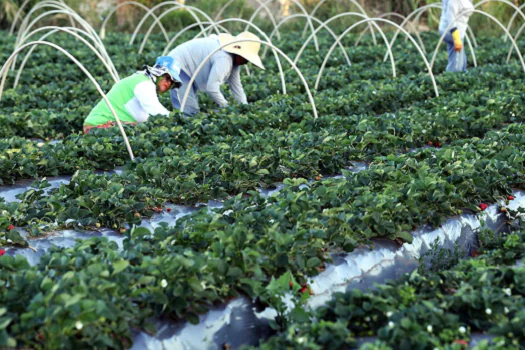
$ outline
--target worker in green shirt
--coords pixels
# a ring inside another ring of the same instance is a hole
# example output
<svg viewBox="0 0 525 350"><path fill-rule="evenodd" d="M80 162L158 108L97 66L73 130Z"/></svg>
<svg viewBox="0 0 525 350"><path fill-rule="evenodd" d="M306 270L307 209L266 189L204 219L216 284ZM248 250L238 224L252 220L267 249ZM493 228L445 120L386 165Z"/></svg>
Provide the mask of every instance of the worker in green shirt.
<svg viewBox="0 0 525 350"><path fill-rule="evenodd" d="M149 116L160 115L169 116L169 111L159 102L158 95L181 86L180 70L180 66L173 57L166 56L157 57L154 67L145 66L143 71L137 72L129 77L123 79L114 85L107 95L108 99L120 120L124 124L134 124L148 121ZM115 119L109 107L103 98L93 109L85 120L83 128L85 135L93 128L107 128L116 125Z"/></svg>

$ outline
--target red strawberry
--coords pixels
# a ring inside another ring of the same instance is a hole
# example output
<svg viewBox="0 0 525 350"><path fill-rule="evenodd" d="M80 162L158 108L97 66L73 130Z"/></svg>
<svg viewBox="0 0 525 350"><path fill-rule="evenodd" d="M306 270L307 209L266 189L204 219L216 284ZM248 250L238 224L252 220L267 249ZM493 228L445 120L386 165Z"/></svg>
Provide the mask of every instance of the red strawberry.
<svg viewBox="0 0 525 350"><path fill-rule="evenodd" d="M0 249L0 256L3 256L6 252L6 250L4 249Z"/></svg>
<svg viewBox="0 0 525 350"><path fill-rule="evenodd" d="M474 257L480 256L479 255L478 251L479 250L475 249L471 252L471 256Z"/></svg>
<svg viewBox="0 0 525 350"><path fill-rule="evenodd" d="M289 285L290 290L294 289L293 288L293 282L291 281L290 280Z"/></svg>
<svg viewBox="0 0 525 350"><path fill-rule="evenodd" d="M437 141L435 141L434 144L435 147L441 147L441 144Z"/></svg>
<svg viewBox="0 0 525 350"><path fill-rule="evenodd" d="M460 339L456 340L455 339L453 343L456 344L467 346L468 346L468 342L464 340Z"/></svg>
<svg viewBox="0 0 525 350"><path fill-rule="evenodd" d="M479 206L480 210L483 211L487 209L488 207L488 205L484 203L481 203Z"/></svg>
<svg viewBox="0 0 525 350"><path fill-rule="evenodd" d="M516 198L514 196L510 195L506 197L508 198L506 199L510 200L514 200Z"/></svg>
<svg viewBox="0 0 525 350"><path fill-rule="evenodd" d="M172 210L172 208L167 208L167 212L171 212Z"/></svg>
<svg viewBox="0 0 525 350"><path fill-rule="evenodd" d="M428 141L428 144L427 142L428 146L432 146L433 144L433 142L432 141Z"/></svg>
<svg viewBox="0 0 525 350"><path fill-rule="evenodd" d="M301 293L304 293L308 291L308 288L304 287L303 286L300 290Z"/></svg>
<svg viewBox="0 0 525 350"><path fill-rule="evenodd" d="M16 228L12 225L9 225L7 229L9 231L13 230Z"/></svg>

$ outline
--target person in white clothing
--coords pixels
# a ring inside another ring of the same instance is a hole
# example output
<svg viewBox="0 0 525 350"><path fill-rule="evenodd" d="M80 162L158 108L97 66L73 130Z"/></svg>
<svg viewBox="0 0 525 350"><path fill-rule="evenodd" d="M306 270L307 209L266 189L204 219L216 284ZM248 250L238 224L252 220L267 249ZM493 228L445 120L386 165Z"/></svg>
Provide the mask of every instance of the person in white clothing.
<svg viewBox="0 0 525 350"><path fill-rule="evenodd" d="M447 45L448 53L448 62L446 70L450 72L457 72L466 70L467 59L466 56L463 43L468 25L468 20L474 8L471 0L442 0L442 14L440 20L439 31L442 36L447 31L444 37L444 40Z"/></svg>
<svg viewBox="0 0 525 350"><path fill-rule="evenodd" d="M179 90L171 92L171 99L174 108L181 110L181 100L189 88L190 90L183 112L187 115L193 115L199 112L198 91L206 92L219 107L224 107L229 104L221 92L220 87L223 83L227 82L236 101L242 104L247 104L247 99L240 78L240 70L241 66L250 62L261 69L265 69L258 54L260 47L260 42L239 42L224 47L212 55L199 72L193 84L189 86L190 79L194 76L199 66L209 54L222 46L237 40L245 39L260 40L257 36L249 32L244 32L236 36L225 34L213 35L207 38L194 39L178 46L167 55L172 57L180 64L181 70L180 76L182 84Z"/></svg>
<svg viewBox="0 0 525 350"><path fill-rule="evenodd" d="M146 122L150 116L157 115L169 116L169 111L159 102L158 95L181 86L179 74L180 68L177 63L172 57L166 56L157 57L154 67L144 66L142 70L116 83L106 96L122 124L132 124ZM92 128L107 128L115 125L116 121L114 115L106 102L103 98L92 110L84 122L83 130L86 135Z"/></svg>

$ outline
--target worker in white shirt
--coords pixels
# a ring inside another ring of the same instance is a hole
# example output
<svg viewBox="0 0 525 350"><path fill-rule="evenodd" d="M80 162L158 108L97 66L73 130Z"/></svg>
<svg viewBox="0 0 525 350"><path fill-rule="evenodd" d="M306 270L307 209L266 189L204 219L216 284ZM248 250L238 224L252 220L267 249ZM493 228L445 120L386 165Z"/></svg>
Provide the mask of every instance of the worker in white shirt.
<svg viewBox="0 0 525 350"><path fill-rule="evenodd" d="M219 107L224 107L229 104L221 92L220 87L226 81L236 101L242 104L247 104L247 99L240 78L240 70L241 66L250 62L261 69L265 69L258 54L260 47L260 42L239 42L224 47L211 56L200 71L191 87L189 83L197 69L207 56L220 47L236 40L245 39L260 40L257 36L249 32L244 32L236 36L225 34L213 35L207 38L194 39L178 46L167 55L174 58L181 65L181 80L182 84L179 90L170 92L173 107L180 110L182 99L188 88L190 91L183 112L188 115L193 115L199 112L198 91L206 92Z"/></svg>
<svg viewBox="0 0 525 350"><path fill-rule="evenodd" d="M440 20L439 31L442 36L447 29L448 31L443 39L447 45L448 51L448 62L446 70L450 72L457 72L466 70L466 66L467 60L463 44L468 24L468 20L474 8L471 0L442 0L442 14Z"/></svg>
<svg viewBox="0 0 525 350"><path fill-rule="evenodd" d="M181 86L180 71L180 67L172 57L166 56L157 57L154 67L144 66L144 71L140 71L122 80L115 84L106 96L108 99L120 120L124 124L132 124L144 122L148 120L149 116L160 115L169 116L169 111L159 102L158 95ZM92 110L84 122L83 130L86 135L93 128L107 128L116 125L116 121L106 101L103 98Z"/></svg>

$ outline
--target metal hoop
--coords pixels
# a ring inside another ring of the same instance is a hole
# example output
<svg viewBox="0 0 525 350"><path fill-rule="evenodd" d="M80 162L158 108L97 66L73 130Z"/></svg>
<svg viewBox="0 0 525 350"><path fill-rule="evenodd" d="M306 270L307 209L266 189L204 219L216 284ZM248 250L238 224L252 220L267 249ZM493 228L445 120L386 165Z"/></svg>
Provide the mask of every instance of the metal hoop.
<svg viewBox="0 0 525 350"><path fill-rule="evenodd" d="M267 42L262 41L253 39L239 39L226 44L220 46L208 55L201 63L197 68L190 81L188 85L192 86L198 74L202 69L207 61L217 52L227 46L232 44L246 42L255 42L259 43L263 45L269 45L285 58L292 66L299 76L305 88L311 104L313 109L314 119L317 119L318 117L317 111L313 97L306 81L302 73L288 56L278 48L272 44ZM183 113L187 99L189 95L190 89L187 89L182 100L180 109Z"/></svg>
<svg viewBox="0 0 525 350"><path fill-rule="evenodd" d="M75 63L88 77L95 86L108 106L115 119L123 137L125 145L129 154L131 160L134 161L134 156L129 141L118 116L106 95L102 90L100 86L88 70L73 56L66 50L60 46L46 41L35 41L33 42L27 43L16 49L9 57L0 70L0 75L2 78L0 85L0 100L1 100L3 89L7 75L7 72L11 63L16 55L27 47L38 45L46 45L56 49L63 53Z"/></svg>

